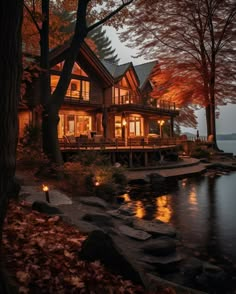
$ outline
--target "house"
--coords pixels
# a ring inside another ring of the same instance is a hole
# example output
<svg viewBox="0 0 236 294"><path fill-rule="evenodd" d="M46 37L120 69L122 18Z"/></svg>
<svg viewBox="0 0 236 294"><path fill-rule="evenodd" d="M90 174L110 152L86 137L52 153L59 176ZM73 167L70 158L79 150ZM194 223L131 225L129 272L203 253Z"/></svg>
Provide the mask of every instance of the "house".
<svg viewBox="0 0 236 294"><path fill-rule="evenodd" d="M75 64L72 73L72 78L67 91L64 102L59 114L60 118L58 129L58 135L60 139L69 136L80 137L85 136L97 138L104 138L107 140L135 138L141 138L146 139L152 133L151 124L159 122L159 135L161 135L162 122L170 124L170 130L168 136L173 137L173 130L174 118L178 115L178 111L173 103L169 103L150 98L149 94L153 86L150 80L150 75L157 62L150 62L136 66L130 63L120 65L112 64L106 61L99 60L85 42L81 47ZM58 82L64 59L68 49L65 45L50 52L51 78L51 91L53 92ZM35 109L36 103L28 103L28 107L20 107L19 114L20 137L23 137L23 130L25 125L35 120L37 115ZM39 89L36 82L32 87L30 101L37 100Z"/></svg>

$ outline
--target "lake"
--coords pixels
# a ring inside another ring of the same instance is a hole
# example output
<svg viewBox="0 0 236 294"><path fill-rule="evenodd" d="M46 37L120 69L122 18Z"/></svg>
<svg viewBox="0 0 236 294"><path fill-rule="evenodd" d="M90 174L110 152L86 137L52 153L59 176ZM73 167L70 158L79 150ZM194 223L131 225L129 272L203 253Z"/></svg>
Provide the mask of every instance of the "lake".
<svg viewBox="0 0 236 294"><path fill-rule="evenodd" d="M236 154L236 140L217 140L218 146L221 149L225 152L230 152L234 153L235 156Z"/></svg>
<svg viewBox="0 0 236 294"><path fill-rule="evenodd" d="M167 223L174 225L180 233L183 243L192 254L204 260L209 261L224 268L236 283L236 171L231 173L214 175L210 173L193 177L172 181L167 190L161 195L152 190L148 191L146 189L138 191L138 189L133 193L131 189L129 196L136 207L136 215L141 218L148 219L159 219ZM218 141L218 146L226 152L232 152L236 155L236 141Z"/></svg>

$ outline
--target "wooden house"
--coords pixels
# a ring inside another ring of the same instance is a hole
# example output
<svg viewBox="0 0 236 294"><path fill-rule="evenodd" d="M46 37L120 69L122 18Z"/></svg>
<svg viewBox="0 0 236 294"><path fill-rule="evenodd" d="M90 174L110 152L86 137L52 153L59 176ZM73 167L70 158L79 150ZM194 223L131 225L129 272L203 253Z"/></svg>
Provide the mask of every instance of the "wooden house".
<svg viewBox="0 0 236 294"><path fill-rule="evenodd" d="M76 62L73 67L72 78L65 97L64 102L59 114L60 118L58 126L58 135L60 139L71 136L78 138L83 137L93 138L95 140L104 139L112 141L116 139L140 139L147 140L152 134L151 126L153 122L159 122L159 134L155 134L162 136L161 130L163 122L170 125L170 130L168 136L173 137L173 126L174 118L178 115L178 111L173 103L168 103L164 101L151 99L149 96L153 86L150 80L150 75L154 67L157 65L155 61L135 66L131 62L120 65L112 64L108 62L99 60L86 43L83 43L79 52ZM65 45L50 52L51 80L51 91L53 92L59 79L64 60L68 47ZM29 103L29 105L20 108L19 115L20 137L22 137L24 126L36 119L35 107L37 103ZM39 91L39 83L35 82L32 86L31 94L33 99L28 99L31 101L38 101Z"/></svg>

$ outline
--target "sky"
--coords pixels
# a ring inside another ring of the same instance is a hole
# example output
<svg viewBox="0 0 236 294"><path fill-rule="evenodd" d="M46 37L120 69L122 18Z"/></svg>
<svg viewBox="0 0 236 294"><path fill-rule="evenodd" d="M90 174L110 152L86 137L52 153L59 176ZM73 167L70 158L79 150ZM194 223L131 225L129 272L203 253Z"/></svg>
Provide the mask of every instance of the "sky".
<svg viewBox="0 0 236 294"><path fill-rule="evenodd" d="M116 49L116 53L120 59L120 64L126 63L132 61L134 65L140 64L150 61L143 58L132 58L137 53L135 49L130 48L126 47L124 43L121 43L119 39L118 34L115 29L110 27L106 27L107 35L112 42L112 47ZM216 119L216 124L217 134L227 134L236 133L236 105L230 104L220 107L219 110L220 112L219 119ZM207 133L206 128L206 122L205 113L203 109L196 112L198 119L198 124L197 129L190 128L182 128L182 132L190 132L195 134L198 128L200 136L206 136Z"/></svg>

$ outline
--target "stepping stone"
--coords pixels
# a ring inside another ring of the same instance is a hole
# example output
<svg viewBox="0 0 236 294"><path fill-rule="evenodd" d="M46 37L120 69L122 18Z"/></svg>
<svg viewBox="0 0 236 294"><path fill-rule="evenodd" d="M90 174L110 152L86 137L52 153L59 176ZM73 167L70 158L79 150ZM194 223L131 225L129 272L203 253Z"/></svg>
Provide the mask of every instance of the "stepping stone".
<svg viewBox="0 0 236 294"><path fill-rule="evenodd" d="M145 262L149 264L154 265L157 269L158 271L168 273L166 272L171 272L177 270L177 267L179 263L183 260L183 256L178 253L174 253L166 256L160 256L158 257L150 255L146 255L139 259L140 261Z"/></svg>
<svg viewBox="0 0 236 294"><path fill-rule="evenodd" d="M166 256L159 256L147 255L143 256L140 260L152 264L158 265L162 265L175 264L183 260L183 256L178 253L175 252L175 253L170 254Z"/></svg>
<svg viewBox="0 0 236 294"><path fill-rule="evenodd" d="M151 235L146 232L140 230L136 230L130 227L125 225L122 225L118 227L119 231L125 235L131 238L133 238L138 240L142 240L143 241L148 239L151 238Z"/></svg>
<svg viewBox="0 0 236 294"><path fill-rule="evenodd" d="M111 210L107 211L108 214L115 218L120 219L126 221L131 221L133 218L130 216L125 215L123 214L118 210Z"/></svg>
<svg viewBox="0 0 236 294"><path fill-rule="evenodd" d="M156 236L164 235L172 237L176 236L176 231L171 225L155 221L150 221L139 219L138 220L134 220L133 225L134 228L140 230L142 230Z"/></svg>
<svg viewBox="0 0 236 294"><path fill-rule="evenodd" d="M87 234L93 232L93 231L102 230L101 228L100 228L95 225L88 222L79 220L79 221L76 222L76 225L81 233L83 233Z"/></svg>
<svg viewBox="0 0 236 294"><path fill-rule="evenodd" d="M128 216L132 216L136 215L136 204L132 203L128 203L123 205L117 210L122 214Z"/></svg>
<svg viewBox="0 0 236 294"><path fill-rule="evenodd" d="M86 221L92 222L96 224L96 225L105 226L113 226L112 218L111 216L104 213L87 213L83 216L83 220Z"/></svg>
<svg viewBox="0 0 236 294"><path fill-rule="evenodd" d="M146 253L156 256L165 255L175 252L176 248L176 243L172 238L166 237L167 238L162 238L152 239L147 241L142 248L142 250Z"/></svg>
<svg viewBox="0 0 236 294"><path fill-rule="evenodd" d="M108 203L102 199L97 197L92 197L93 196L89 197L80 197L79 200L81 203L92 206L99 207L106 209L108 207Z"/></svg>

